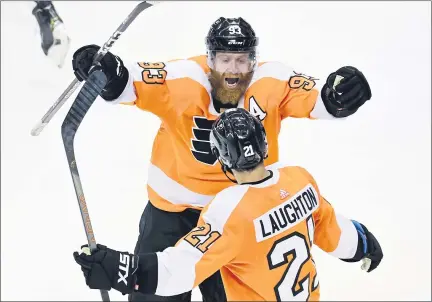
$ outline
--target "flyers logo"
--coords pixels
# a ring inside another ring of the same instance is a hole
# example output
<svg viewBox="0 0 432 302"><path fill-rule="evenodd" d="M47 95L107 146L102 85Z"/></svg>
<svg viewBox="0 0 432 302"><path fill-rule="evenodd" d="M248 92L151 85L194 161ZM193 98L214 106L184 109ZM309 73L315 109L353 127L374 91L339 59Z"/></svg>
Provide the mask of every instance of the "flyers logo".
<svg viewBox="0 0 432 302"><path fill-rule="evenodd" d="M142 75L142 80L147 84L163 84L165 81L167 75L167 71L163 68L165 68L165 64L163 62L153 63L141 62L137 64L142 68L143 68Z"/></svg>
<svg viewBox="0 0 432 302"><path fill-rule="evenodd" d="M295 75L290 78L288 83L289 83L290 88L297 89L302 88L307 91L309 91L313 89L313 88L316 84L315 80L319 80L318 79L299 73L295 73Z"/></svg>
<svg viewBox="0 0 432 302"><path fill-rule="evenodd" d="M195 116L193 118L196 127L193 127L192 130L194 138L191 140L191 144L192 148L191 151L196 160L209 165L213 165L217 162L217 158L213 154L211 151L210 142L210 134L212 126L214 121L210 121L203 117Z"/></svg>

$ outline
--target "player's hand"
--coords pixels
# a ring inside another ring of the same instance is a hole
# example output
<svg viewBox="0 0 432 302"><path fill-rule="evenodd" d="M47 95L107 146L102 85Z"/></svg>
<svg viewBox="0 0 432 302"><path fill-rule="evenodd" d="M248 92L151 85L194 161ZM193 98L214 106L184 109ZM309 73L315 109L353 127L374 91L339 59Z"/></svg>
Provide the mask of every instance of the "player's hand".
<svg viewBox="0 0 432 302"><path fill-rule="evenodd" d="M117 290L124 294L128 294L134 291L136 280L135 272L137 271L139 257L127 252L121 252L110 249L105 246L97 244L97 250L90 254L90 250L87 245L83 245L81 253L75 252L73 254L75 261L80 265L85 277L86 283L91 289L98 289L109 290L112 288Z"/></svg>
<svg viewBox="0 0 432 302"><path fill-rule="evenodd" d="M107 77L107 83L101 94L101 97L108 101L113 100L119 97L123 91L129 79L129 73L122 60L118 57L109 52L105 55L99 63L92 69L91 68L93 64L93 59L100 47L96 45L85 45L74 52L72 62L72 66L75 75L79 81L87 80L90 70L94 70L99 69L103 71Z"/></svg>
<svg viewBox="0 0 432 302"><path fill-rule="evenodd" d="M86 80L88 77L90 68L91 68L94 57L100 48L100 46L94 45L87 45L82 47L75 51L73 55L72 63L72 67L77 78L80 81ZM112 78L117 76L117 68L119 64L116 58L112 53L108 52L102 59L98 65L102 71L106 74L108 78Z"/></svg>
<svg viewBox="0 0 432 302"><path fill-rule="evenodd" d="M380 245L378 241L374 235L362 224L355 221L353 221L358 233L363 241L363 246L364 250L363 261L362 269L368 272L372 271L378 267L383 257L383 253Z"/></svg>
<svg viewBox="0 0 432 302"><path fill-rule="evenodd" d="M351 66L345 66L330 74L327 79L326 83L323 87L321 93L321 97L328 112L336 117L346 117L356 112L366 101L371 99L371 90L368 82L362 72L356 68Z"/></svg>

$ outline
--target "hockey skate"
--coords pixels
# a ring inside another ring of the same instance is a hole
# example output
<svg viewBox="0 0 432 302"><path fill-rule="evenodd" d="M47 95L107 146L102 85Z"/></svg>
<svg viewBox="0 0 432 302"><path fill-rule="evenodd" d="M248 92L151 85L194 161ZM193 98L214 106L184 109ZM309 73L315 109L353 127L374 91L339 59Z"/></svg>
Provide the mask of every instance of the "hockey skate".
<svg viewBox="0 0 432 302"><path fill-rule="evenodd" d="M46 56L56 64L60 69L63 65L70 45L70 39L67 33L63 22L57 13L51 1L38 1L36 6L32 12L36 19L39 25L41 38L41 47Z"/></svg>

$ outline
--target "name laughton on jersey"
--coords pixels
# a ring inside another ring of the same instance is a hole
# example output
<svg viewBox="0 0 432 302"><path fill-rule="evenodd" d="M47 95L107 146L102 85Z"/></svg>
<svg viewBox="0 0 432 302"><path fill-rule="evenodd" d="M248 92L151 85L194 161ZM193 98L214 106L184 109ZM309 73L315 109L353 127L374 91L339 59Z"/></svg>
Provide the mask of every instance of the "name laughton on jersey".
<svg viewBox="0 0 432 302"><path fill-rule="evenodd" d="M255 219L254 222L257 243L273 237L294 226L304 220L318 208L319 199L316 191L313 186L309 184L295 195L280 205L272 209L263 215Z"/></svg>

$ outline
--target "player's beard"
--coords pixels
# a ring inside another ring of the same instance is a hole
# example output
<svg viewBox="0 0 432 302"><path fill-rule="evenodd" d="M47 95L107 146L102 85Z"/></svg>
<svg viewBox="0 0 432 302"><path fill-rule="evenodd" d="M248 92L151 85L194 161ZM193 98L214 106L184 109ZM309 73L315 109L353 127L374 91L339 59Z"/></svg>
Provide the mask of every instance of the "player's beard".
<svg viewBox="0 0 432 302"><path fill-rule="evenodd" d="M227 106L228 107L236 107L239 101L240 97L244 94L250 83L254 72L242 73L240 74L222 73L212 70L211 69L209 76L209 80L212 86L212 95L214 99L221 103L221 107ZM229 88L226 83L225 78L237 78L239 79L235 88Z"/></svg>

